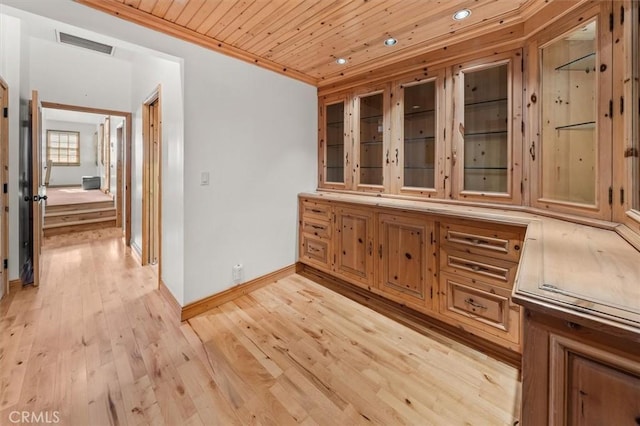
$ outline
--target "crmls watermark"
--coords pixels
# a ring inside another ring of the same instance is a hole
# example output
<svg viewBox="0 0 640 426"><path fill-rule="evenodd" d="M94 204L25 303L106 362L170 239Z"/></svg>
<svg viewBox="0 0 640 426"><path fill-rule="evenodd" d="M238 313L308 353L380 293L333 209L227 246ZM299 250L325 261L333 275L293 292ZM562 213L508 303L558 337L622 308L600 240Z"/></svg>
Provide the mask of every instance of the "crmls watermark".
<svg viewBox="0 0 640 426"><path fill-rule="evenodd" d="M11 411L9 414L9 422L16 424L20 423L23 424L56 424L60 422L60 415L59 411L42 411L38 412L32 411Z"/></svg>

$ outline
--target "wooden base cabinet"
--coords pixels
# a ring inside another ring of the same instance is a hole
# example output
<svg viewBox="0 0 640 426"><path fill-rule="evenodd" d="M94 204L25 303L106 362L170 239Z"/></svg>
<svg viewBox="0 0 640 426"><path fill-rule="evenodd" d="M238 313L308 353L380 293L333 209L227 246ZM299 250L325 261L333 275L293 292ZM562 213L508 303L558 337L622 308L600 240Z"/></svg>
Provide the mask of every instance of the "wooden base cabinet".
<svg viewBox="0 0 640 426"><path fill-rule="evenodd" d="M542 308L542 312L527 309L524 326L525 346L523 357L523 376L522 421L523 426L544 424L555 425L640 425L640 343L635 336L608 329L609 327L581 319L576 322L564 314L557 317L549 315L547 308Z"/></svg>
<svg viewBox="0 0 640 426"><path fill-rule="evenodd" d="M373 282L373 212L369 209L342 207L335 207L335 247L334 271L343 277L360 286L370 288Z"/></svg>
<svg viewBox="0 0 640 426"><path fill-rule="evenodd" d="M498 345L514 353L521 353L520 331L521 321L521 308L511 302L511 292L522 246L523 230L517 227L459 219L450 219L443 216L384 207L300 197L300 261L305 264L421 313L464 332Z"/></svg>
<svg viewBox="0 0 640 426"><path fill-rule="evenodd" d="M378 289L395 300L414 306L431 308L431 303L437 281L437 277L435 261L437 251L434 242L434 222L426 217L412 216L400 214L380 214L378 218Z"/></svg>

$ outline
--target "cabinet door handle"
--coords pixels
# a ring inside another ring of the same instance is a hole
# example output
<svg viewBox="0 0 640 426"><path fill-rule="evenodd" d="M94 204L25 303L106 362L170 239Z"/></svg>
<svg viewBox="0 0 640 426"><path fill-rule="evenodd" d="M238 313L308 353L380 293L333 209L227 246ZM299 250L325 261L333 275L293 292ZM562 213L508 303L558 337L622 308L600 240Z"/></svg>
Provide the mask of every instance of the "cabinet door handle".
<svg viewBox="0 0 640 426"><path fill-rule="evenodd" d="M395 149L396 165L400 164L399 163L399 149L397 148Z"/></svg>
<svg viewBox="0 0 640 426"><path fill-rule="evenodd" d="M389 164L389 151L387 148L386 155L386 164Z"/></svg>
<svg viewBox="0 0 640 426"><path fill-rule="evenodd" d="M382 259L382 253L383 255L382 251L383 252L382 246L380 243L378 250L379 258Z"/></svg>
<svg viewBox="0 0 640 426"><path fill-rule="evenodd" d="M465 298L465 303L466 303L476 308L481 309L488 309L487 307L479 303L478 303L471 298L467 298L466 300Z"/></svg>
<svg viewBox="0 0 640 426"><path fill-rule="evenodd" d="M455 165L457 161L457 149L454 148L452 151L452 165Z"/></svg>
<svg viewBox="0 0 640 426"><path fill-rule="evenodd" d="M373 249L371 240L369 243L369 254L371 257Z"/></svg>

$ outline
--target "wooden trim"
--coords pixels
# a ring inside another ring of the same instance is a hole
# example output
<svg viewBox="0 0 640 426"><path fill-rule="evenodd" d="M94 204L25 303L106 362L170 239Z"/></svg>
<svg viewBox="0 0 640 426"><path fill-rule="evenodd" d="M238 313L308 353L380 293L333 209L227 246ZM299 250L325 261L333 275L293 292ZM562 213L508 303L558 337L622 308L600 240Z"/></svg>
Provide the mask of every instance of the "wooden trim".
<svg viewBox="0 0 640 426"><path fill-rule="evenodd" d="M302 264L302 270L298 274L307 278L380 313L424 335L429 335L428 331L434 331L481 351L485 354L515 367L521 368L521 354L486 341L472 334L428 316L399 303L395 302L325 273L312 267Z"/></svg>
<svg viewBox="0 0 640 426"><path fill-rule="evenodd" d="M161 295L168 305L172 314L174 315L177 321L175 322L179 322L181 317L182 307L173 294L168 288L161 278L159 282L158 290Z"/></svg>
<svg viewBox="0 0 640 426"><path fill-rule="evenodd" d="M108 109L80 106L53 102L41 101L42 108L66 110L123 117L125 118L126 126L126 131L124 135L124 140L125 148L123 154L123 159L125 163L125 185L124 189L125 205L125 242L126 246L131 246L131 211L132 193L131 189L132 173L132 166L131 162L132 152L132 113L128 112ZM122 187L118 189L122 192Z"/></svg>
<svg viewBox="0 0 640 426"><path fill-rule="evenodd" d="M22 280L19 278L17 279L8 281L8 287L9 293L13 293L13 292L21 290L23 286Z"/></svg>
<svg viewBox="0 0 640 426"><path fill-rule="evenodd" d="M143 157L142 196L142 264L145 265L149 263L153 255L150 251L150 243L153 233L154 243L157 247L158 278L161 279L162 275L162 267L161 263L162 255L162 247L161 243L162 237L162 150L163 146L162 139L162 110L161 87L159 84L146 99L143 103L142 111L143 119L142 129L143 135ZM155 149L153 146L153 135L149 132L150 120L152 119L150 115L151 106L155 104L157 123L158 155L157 162L158 174L156 201L150 197L153 183L151 178L153 157L151 152ZM152 203L157 203L157 222L155 225L157 232L151 228Z"/></svg>
<svg viewBox="0 0 640 426"><path fill-rule="evenodd" d="M123 173L122 167L124 152L123 154L124 130L124 123L122 123L116 127L116 151L117 155L116 160L117 167L116 168L116 198L115 202L116 206L116 226L122 228L122 207Z"/></svg>
<svg viewBox="0 0 640 426"><path fill-rule="evenodd" d="M188 304L182 307L181 320L185 321L216 307L245 295L266 285L278 281L278 280L296 273L298 265L294 264L275 271L246 282L218 293Z"/></svg>
<svg viewBox="0 0 640 426"><path fill-rule="evenodd" d="M224 42L216 40L174 23L117 2L106 2L102 0L75 0L79 3L112 15L177 38L243 61L250 63L286 76L316 86L317 79L296 70L286 68L275 62L244 51Z"/></svg>

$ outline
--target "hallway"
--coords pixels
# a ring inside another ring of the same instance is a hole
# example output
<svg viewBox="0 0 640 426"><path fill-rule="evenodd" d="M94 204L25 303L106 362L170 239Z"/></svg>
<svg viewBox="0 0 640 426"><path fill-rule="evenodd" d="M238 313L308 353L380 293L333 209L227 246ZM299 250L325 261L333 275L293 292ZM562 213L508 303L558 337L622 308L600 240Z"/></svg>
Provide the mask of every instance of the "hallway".
<svg viewBox="0 0 640 426"><path fill-rule="evenodd" d="M229 424L238 423L237 418L212 381L203 379L210 376L208 363L200 361L207 355L194 348L202 348L201 343L188 325L181 325L156 288L157 279L151 268L142 268L124 245L117 229L95 231L48 238L43 251L44 265L41 287L14 291L0 302L0 328L2 332L0 348L0 424L10 424L26 413L34 424L59 419L59 424L72 425L165 424L170 425Z"/></svg>

